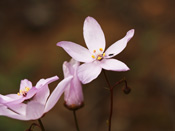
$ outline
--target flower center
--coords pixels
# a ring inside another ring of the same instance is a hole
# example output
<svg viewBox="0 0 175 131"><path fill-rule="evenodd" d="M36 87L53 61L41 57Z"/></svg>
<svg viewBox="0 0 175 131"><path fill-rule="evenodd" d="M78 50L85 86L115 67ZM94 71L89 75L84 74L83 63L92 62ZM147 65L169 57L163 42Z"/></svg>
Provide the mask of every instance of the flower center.
<svg viewBox="0 0 175 131"><path fill-rule="evenodd" d="M30 89L29 87L25 87L25 89L23 90L19 90L21 91L17 93L19 97L21 95L25 97L26 97L28 92Z"/></svg>
<svg viewBox="0 0 175 131"><path fill-rule="evenodd" d="M93 53L95 53L91 56L92 58L97 60L100 61L104 58L105 54L104 52L103 54L103 49L101 48L98 49L100 50L93 50Z"/></svg>

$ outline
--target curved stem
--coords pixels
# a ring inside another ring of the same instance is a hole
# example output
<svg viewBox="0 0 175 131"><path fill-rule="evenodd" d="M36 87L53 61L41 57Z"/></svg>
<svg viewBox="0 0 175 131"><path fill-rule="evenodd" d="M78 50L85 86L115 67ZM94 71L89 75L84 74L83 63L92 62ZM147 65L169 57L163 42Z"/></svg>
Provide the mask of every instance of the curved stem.
<svg viewBox="0 0 175 131"><path fill-rule="evenodd" d="M112 87L112 88L124 82L125 83L125 87L129 87L127 86L127 82L125 78L124 78L120 80L115 83Z"/></svg>
<svg viewBox="0 0 175 131"><path fill-rule="evenodd" d="M79 131L78 120L77 122L76 110L73 110L73 113L76 126L77 131Z"/></svg>
<svg viewBox="0 0 175 131"><path fill-rule="evenodd" d="M28 127L30 128L25 131L32 131L32 128L35 128L33 127L38 126L40 129L40 126L38 124L34 123L32 123L30 127Z"/></svg>
<svg viewBox="0 0 175 131"><path fill-rule="evenodd" d="M109 121L108 127L108 131L111 131L111 123L113 111L113 88L110 84L106 74L105 70L103 70L104 75L110 91L110 113L108 121Z"/></svg>
<svg viewBox="0 0 175 131"><path fill-rule="evenodd" d="M38 119L38 121L40 125L41 130L44 131L45 131L44 127L42 123L41 119Z"/></svg>

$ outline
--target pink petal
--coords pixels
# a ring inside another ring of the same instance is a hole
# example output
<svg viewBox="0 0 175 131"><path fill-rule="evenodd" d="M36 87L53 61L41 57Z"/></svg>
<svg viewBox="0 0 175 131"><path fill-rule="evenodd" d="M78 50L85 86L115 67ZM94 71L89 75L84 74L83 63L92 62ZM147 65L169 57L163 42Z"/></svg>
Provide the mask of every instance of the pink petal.
<svg viewBox="0 0 175 131"><path fill-rule="evenodd" d="M25 79L23 80L21 80L20 86L20 90L25 90L25 87L29 87L31 89L32 88L32 84L29 80Z"/></svg>
<svg viewBox="0 0 175 131"><path fill-rule="evenodd" d="M24 99L24 100L32 98L36 93L37 91L38 90L34 87L32 88L28 91L26 96L22 98Z"/></svg>
<svg viewBox="0 0 175 131"><path fill-rule="evenodd" d="M106 70L119 71L128 71L129 69L127 66L127 65L120 61L115 59L103 59L100 64L101 67Z"/></svg>
<svg viewBox="0 0 175 131"><path fill-rule="evenodd" d="M11 100L14 99L12 100L18 99L21 97L16 94L7 94L9 95L4 95L7 97L11 99Z"/></svg>
<svg viewBox="0 0 175 131"><path fill-rule="evenodd" d="M106 58L110 58L113 57L118 54L122 51L123 51L126 46L128 41L133 37L134 33L134 29L132 29L128 31L124 38L121 39L113 44L106 50L105 55Z"/></svg>
<svg viewBox="0 0 175 131"><path fill-rule="evenodd" d="M72 58L70 61L70 62L65 61L63 64L63 69L64 77L67 77L74 74L74 73L77 69L80 64L81 63L77 61Z"/></svg>
<svg viewBox="0 0 175 131"><path fill-rule="evenodd" d="M35 87L39 89L40 88L43 86L47 85L59 79L59 77L58 76L54 76L46 79L40 79L37 83Z"/></svg>
<svg viewBox="0 0 175 131"><path fill-rule="evenodd" d="M20 104L10 104L9 103L8 108L21 115L25 116L26 114L26 104L22 103L18 103Z"/></svg>
<svg viewBox="0 0 175 131"><path fill-rule="evenodd" d="M36 94L33 98L32 101L34 101L44 105L46 104L46 101L49 95L50 95L50 91L48 85L49 84L54 81L58 80L59 78L57 76L53 76L55 77L51 77L46 79L41 79L36 85L36 86L38 89L37 93Z"/></svg>
<svg viewBox="0 0 175 131"><path fill-rule="evenodd" d="M66 60L63 64L63 70L64 78L70 76L71 75L70 70L70 65Z"/></svg>
<svg viewBox="0 0 175 131"><path fill-rule="evenodd" d="M79 45L72 42L64 41L60 41L62 42L58 42L57 45L58 46L62 47L71 57L78 61L83 62L89 62L93 61L92 56L91 58L91 54L88 49L84 48L84 47Z"/></svg>
<svg viewBox="0 0 175 131"><path fill-rule="evenodd" d="M22 95L18 96L17 94L13 94L3 95L0 94L0 103L3 104L7 105L12 104L17 104L22 102L27 99L29 99L33 97L37 91L38 90L34 87L30 89L28 93L27 91L27 95L25 97Z"/></svg>
<svg viewBox="0 0 175 131"><path fill-rule="evenodd" d="M44 113L44 108L45 106L40 103L39 103L35 101L31 101L27 103L26 115L26 119L29 120L35 120L41 118Z"/></svg>
<svg viewBox="0 0 175 131"><path fill-rule="evenodd" d="M22 99L22 96L18 96L17 94L13 94L3 95L0 94L0 103L2 104L6 104L10 102L14 102L12 101Z"/></svg>
<svg viewBox="0 0 175 131"><path fill-rule="evenodd" d="M41 104L45 105L46 103L46 101L49 95L50 95L50 91L48 87L48 85L44 85L46 86L43 86L41 90L40 89L32 99L32 101L35 101Z"/></svg>
<svg viewBox="0 0 175 131"><path fill-rule="evenodd" d="M21 104L10 105L7 107L3 105L0 105L0 115L2 116L6 116L14 119L23 120L35 120L41 118L44 112L44 105L41 104L34 101L31 101L26 104L20 103Z"/></svg>
<svg viewBox="0 0 175 131"><path fill-rule="evenodd" d="M73 78L71 83L69 84L64 93L64 99L66 103L66 105L70 105L69 106L73 105L77 106L81 105L84 99L83 96L82 86L78 78L74 76L74 78Z"/></svg>
<svg viewBox="0 0 175 131"><path fill-rule="evenodd" d="M80 81L84 84L86 84L97 78L99 74L100 74L102 69L99 64L99 62L94 62L92 63L87 63L80 65L79 69L78 70L78 77Z"/></svg>
<svg viewBox="0 0 175 131"><path fill-rule="evenodd" d="M5 106L4 105L0 105L0 116L4 116L9 117L15 119L22 120L26 120L26 117L15 112L9 109Z"/></svg>
<svg viewBox="0 0 175 131"><path fill-rule="evenodd" d="M104 50L105 50L105 37L100 25L98 23L95 19L91 17L87 17L84 22L84 26L83 31L85 42L88 48L91 52L92 54L94 49L95 50L98 51L100 47L101 48Z"/></svg>
<svg viewBox="0 0 175 131"><path fill-rule="evenodd" d="M73 59L71 59L69 63L70 65L69 69L71 70L69 71L73 74L77 72L76 71L80 64L81 63ZM70 68L70 67L71 67L72 68Z"/></svg>
<svg viewBox="0 0 175 131"><path fill-rule="evenodd" d="M29 92L28 91L26 96L21 96L23 95L18 96L17 94L13 94L5 95L8 97L12 99L5 102L6 105L13 104L17 104L22 102L26 100L31 98L36 94L37 90L35 87L34 87L30 89Z"/></svg>
<svg viewBox="0 0 175 131"><path fill-rule="evenodd" d="M71 76L69 77L68 77L64 79L59 83L50 96L47 101L44 112L48 112L51 108L52 109L59 99L62 94L65 90L65 89L68 85L72 79L74 77Z"/></svg>

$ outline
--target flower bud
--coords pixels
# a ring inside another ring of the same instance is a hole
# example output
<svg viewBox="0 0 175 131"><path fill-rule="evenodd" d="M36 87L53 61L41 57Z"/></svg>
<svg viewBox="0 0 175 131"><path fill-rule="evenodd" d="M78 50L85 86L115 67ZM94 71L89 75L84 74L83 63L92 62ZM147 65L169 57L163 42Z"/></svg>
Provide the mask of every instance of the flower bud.
<svg viewBox="0 0 175 131"><path fill-rule="evenodd" d="M122 89L125 94L129 94L131 92L131 88L127 86L126 86Z"/></svg>
<svg viewBox="0 0 175 131"><path fill-rule="evenodd" d="M70 62L65 62L63 63L63 67L64 77L67 77L71 75L73 76L73 78L70 83L65 90L64 94L64 98L65 104L64 102L65 107L66 107L71 110L75 110L80 108L84 105L83 100L84 102L82 87L81 83L78 78L77 74L77 70L79 66L80 63L73 59L72 58Z"/></svg>

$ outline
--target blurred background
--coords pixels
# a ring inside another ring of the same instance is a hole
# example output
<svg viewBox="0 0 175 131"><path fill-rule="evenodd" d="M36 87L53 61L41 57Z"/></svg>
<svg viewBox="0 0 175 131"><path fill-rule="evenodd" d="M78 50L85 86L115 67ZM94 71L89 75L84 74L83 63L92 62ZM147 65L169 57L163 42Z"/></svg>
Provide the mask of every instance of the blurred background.
<svg viewBox="0 0 175 131"><path fill-rule="evenodd" d="M116 41L124 37L127 31L131 29L135 29L135 34L128 44L127 48L121 53L115 57L128 65L131 70L127 72L107 72L111 85L124 77L127 79L128 84L132 89L131 94L125 95L122 91L123 83L114 89L114 112L112 120L112 131L171 131L175 130L175 91L174 87L175 83L175 42L175 0L94 0L29 0L25 1L21 0L1 0L0 3L0 94L18 93L20 81L26 78L33 82L34 86L40 78L46 78L57 75L63 80L62 63L70 60L70 56L61 48L56 46L56 43L63 40L74 42L85 46L83 35L83 25L84 19L88 16L94 17L99 23L103 29L108 47ZM79 124L82 131L107 131L107 126L106 122L109 114L109 91L104 88L108 86L104 79L103 72L97 79L87 85L83 85L85 107L77 111ZM55 107L47 114L42 119L43 123L47 131L76 131L72 112L66 109L63 105L64 101L62 96ZM27 129L32 123L38 121L32 121L26 122L0 116L0 130L4 131L22 131ZM53 90L57 82L50 85L50 89ZM35 131L39 130L36 126Z"/></svg>

